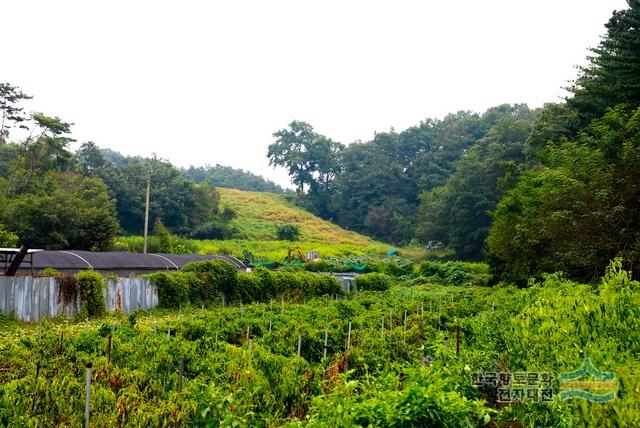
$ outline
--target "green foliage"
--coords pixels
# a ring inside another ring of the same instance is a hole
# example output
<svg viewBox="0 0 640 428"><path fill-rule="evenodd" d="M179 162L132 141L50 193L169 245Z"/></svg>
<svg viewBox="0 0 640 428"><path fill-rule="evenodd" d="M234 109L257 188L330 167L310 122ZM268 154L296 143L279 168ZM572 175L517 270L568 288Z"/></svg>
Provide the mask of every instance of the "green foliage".
<svg viewBox="0 0 640 428"><path fill-rule="evenodd" d="M3 326L2 359L0 375L0 426L35 424L81 426L84 404L84 363L93 361L91 421L99 426L355 426L637 426L640 419L637 409L640 366L634 352L640 345L640 286L617 260L612 263L598 286L578 284L553 274L523 290L512 287L453 287L434 285L393 287L385 292L357 292L340 299L308 298L306 304L271 302L202 310L136 312L132 318L122 314L86 323L46 322L37 329L4 319ZM526 402L496 403L492 390L474 388L470 372L530 371L558 373L577 369L588 356L599 370L615 372L616 400L605 404L556 399L544 404ZM249 289L258 286L257 276L273 278L277 272L258 270L238 281ZM458 325L461 331L460 355L456 354L452 339ZM183 363L183 393L177 392L180 359ZM110 360L106 356L109 335L113 333ZM327 358L323 358L325 330L327 334ZM481 265L468 265L469 270L485 271ZM351 326L350 346L347 350L349 322ZM301 354L296 356L300 336Z"/></svg>
<svg viewBox="0 0 640 428"><path fill-rule="evenodd" d="M301 235L300 230L298 226L291 224L286 224L282 225L278 225L276 228L276 235L278 240L297 241Z"/></svg>
<svg viewBox="0 0 640 428"><path fill-rule="evenodd" d="M607 109L619 104L626 104L633 108L640 107L640 31L640 2L636 0L627 0L629 8L619 11L615 11L606 26L606 35L602 38L598 47L591 49L591 55L587 57L589 64L580 68L580 74L574 83L569 89L574 96L567 100L570 105L580 112L584 124L605 113Z"/></svg>
<svg viewBox="0 0 640 428"><path fill-rule="evenodd" d="M46 268L39 272L39 275L47 277L56 277L60 275L60 272L53 268Z"/></svg>
<svg viewBox="0 0 640 428"><path fill-rule="evenodd" d="M489 261L494 271L504 279L524 284L529 276L540 277L543 272L563 271L572 278L587 280L603 274L609 260L621 256L627 264L636 265L640 259L640 228L637 221L640 215L640 190L637 185L640 175L635 165L639 163L640 111L630 112L622 106L608 112L603 118L594 121L588 130L582 134L577 142L566 143L559 147L549 146L546 154L550 167L525 173L514 188L508 192L497 207L491 232L487 240L490 252Z"/></svg>
<svg viewBox="0 0 640 428"><path fill-rule="evenodd" d="M332 294L340 294L342 289L337 279L328 275L318 275L306 272L272 271L258 267L254 272L238 274L236 268L224 261L204 261L187 264L180 272L160 272L149 275L150 281L158 287L160 306L166 308L177 308L188 303L197 306L220 306L223 295L227 304L265 302L271 299L283 299L297 301L308 298Z"/></svg>
<svg viewBox="0 0 640 428"><path fill-rule="evenodd" d="M106 311L106 308L103 293L104 283L104 279L102 275L93 271L83 271L76 274L75 278L77 282L77 291L84 310L86 310L89 317L95 317L103 315Z"/></svg>
<svg viewBox="0 0 640 428"><path fill-rule="evenodd" d="M517 105L509 108L508 113L500 117L487 132L454 166L455 170L449 177L445 185L421 196L422 203L417 227L418 235L422 242L440 241L454 248L457 257L466 260L478 260L482 258L483 246L491 225L490 212L494 209L505 190L512 186L525 159L525 145L534 116L532 111L524 105Z"/></svg>
<svg viewBox="0 0 640 428"><path fill-rule="evenodd" d="M227 221L221 221L216 219L217 220L208 221L197 226L190 232L189 236L194 239L214 239L219 240L230 239L238 235L237 229L230 227Z"/></svg>
<svg viewBox="0 0 640 428"><path fill-rule="evenodd" d="M367 274L363 274L356 277L356 289L363 291L383 291L388 290L392 283L392 278L386 274L380 273L369 273Z"/></svg>
<svg viewBox="0 0 640 428"><path fill-rule="evenodd" d="M119 230L115 215L115 205L113 200L109 199L105 185L97 179L87 178L67 173L62 174L48 173L37 187L34 193L26 193L6 201L4 206L0 211L0 215L7 228L17 234L23 242L33 248L62 249L72 248L80 250L105 249Z"/></svg>
<svg viewBox="0 0 640 428"><path fill-rule="evenodd" d="M272 134L277 141L269 146L267 155L271 165L286 167L293 183L298 187L298 191L302 194L307 186L310 192L319 195L326 191L330 188L333 179L339 168L338 159L339 152L345 147L341 144L334 142L326 137L315 132L310 124L296 120L289 125L289 129L283 129Z"/></svg>
<svg viewBox="0 0 640 428"><path fill-rule="evenodd" d="M487 265L475 263L455 262L452 261L446 262L427 261L420 264L419 269L419 273L429 281L435 281L443 284L459 286L465 285L487 286L491 277Z"/></svg>
<svg viewBox="0 0 640 428"><path fill-rule="evenodd" d="M219 187L236 189L249 191L266 192L278 194L282 194L286 193L285 189L270 180L264 178L247 171L217 164L216 166L194 167L192 166L182 172L185 177L197 183L205 181L210 181L212 185Z"/></svg>
<svg viewBox="0 0 640 428"><path fill-rule="evenodd" d="M186 278L179 273L173 272L157 272L147 276L151 283L157 286L159 302L159 306L163 308L177 308L189 302L190 294L189 284Z"/></svg>
<svg viewBox="0 0 640 428"><path fill-rule="evenodd" d="M18 246L19 240L18 235L12 232L7 230L0 223L0 247L7 248L14 248Z"/></svg>
<svg viewBox="0 0 640 428"><path fill-rule="evenodd" d="M208 302L214 299L215 290L219 290L231 301L235 300L237 290L238 278L238 272L236 268L228 262L219 260L213 261L203 261L190 263L184 266L181 271L187 273L193 273L202 280L204 287L200 296L204 301Z"/></svg>

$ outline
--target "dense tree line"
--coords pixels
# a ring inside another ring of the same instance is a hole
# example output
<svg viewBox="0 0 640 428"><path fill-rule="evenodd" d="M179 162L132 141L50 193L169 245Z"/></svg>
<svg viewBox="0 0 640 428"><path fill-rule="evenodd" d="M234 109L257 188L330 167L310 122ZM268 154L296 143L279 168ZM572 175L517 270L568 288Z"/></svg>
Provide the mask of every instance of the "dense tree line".
<svg viewBox="0 0 640 428"><path fill-rule="evenodd" d="M182 171L185 177L197 183L208 181L215 187L233 188L241 190L263 192L282 194L289 192L272 181L260 176L244 170L216 164L215 166L195 167L192 166Z"/></svg>
<svg viewBox="0 0 640 428"><path fill-rule="evenodd" d="M560 270L575 278L585 279L600 276L611 258L620 256L632 267L638 264L640 256L640 177L637 173L640 147L640 0L628 0L629 8L614 13L606 25L607 33L568 89L570 93L565 102L547 105L534 111L523 105L504 105L489 109L483 114L460 112L441 119L429 119L402 132L390 131L377 134L369 142L356 142L345 146L315 132L310 124L296 121L274 134L275 142L269 147L268 156L272 165L286 167L298 189L299 202L320 215L344 226L392 243L418 242L427 245L448 245L459 258L474 260L487 259L498 277L521 281L544 272Z"/></svg>
<svg viewBox="0 0 640 428"><path fill-rule="evenodd" d="M270 146L268 155L272 164L288 168L293 183L297 185L301 203L314 212L347 228L368 234L385 241L403 244L415 240L449 242L454 230L449 230L450 223L459 223L467 229L481 223L484 228L489 221L488 213L483 213L480 220L468 223L477 214L464 211L465 204L470 210L482 201L460 200L456 195L455 208L433 199L447 197L466 187L466 181L478 188L487 183L490 188L480 190L487 195L478 195L473 188L471 198L490 198L488 208L492 209L497 201L497 181L509 167L502 162L522 163L524 143L535 114L525 105L500 105L480 114L464 111L449 115L442 119L428 119L415 126L400 132L393 130L376 134L371 141L353 143L346 147L316 133L310 124L295 121L287 128L275 133L276 142ZM460 247L474 247L464 252L476 256L484 238L480 237L478 242L455 244ZM487 154L496 157L479 169L477 163L486 161ZM444 211L438 212L430 207L437 202ZM474 179L478 173L487 176L479 180ZM452 174L456 176L454 184L449 184ZM450 218L452 208L457 211L454 218ZM420 213L428 213L424 219Z"/></svg>
<svg viewBox="0 0 640 428"><path fill-rule="evenodd" d="M220 208L218 193L209 180L197 184L186 177L184 171L159 158L124 157L112 151L102 151L92 142L84 143L75 154L69 150L72 124L38 113L26 114L21 103L31 98L12 85L2 83L0 87L0 111L2 115L0 134L0 232L6 244L26 243L33 247L52 249L105 249L118 233L141 234L143 230L145 195L147 179L151 182L150 203L151 224L157 220L174 233L195 238L222 239L232 237L236 231L228 225L236 213ZM11 141L15 133L17 140Z"/></svg>

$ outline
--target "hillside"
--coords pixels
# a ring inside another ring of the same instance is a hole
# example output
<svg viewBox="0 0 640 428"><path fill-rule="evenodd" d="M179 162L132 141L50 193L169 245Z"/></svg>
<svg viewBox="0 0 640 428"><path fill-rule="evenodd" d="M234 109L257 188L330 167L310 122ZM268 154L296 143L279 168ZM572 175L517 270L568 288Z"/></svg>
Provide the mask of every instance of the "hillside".
<svg viewBox="0 0 640 428"><path fill-rule="evenodd" d="M295 205L291 202L287 201L286 196L269 193L244 191L235 189L223 188L218 188L221 196L221 205L233 208L239 215L230 223L236 227L250 240L276 240L276 226L284 224L295 224L301 229L301 241L326 243L331 244L345 244L369 246L382 244L355 232L348 231L328 221L322 219Z"/></svg>
<svg viewBox="0 0 640 428"><path fill-rule="evenodd" d="M225 188L218 188L221 198L221 205L236 210L236 218L231 221L231 225L239 230L241 238L228 240L196 240L179 238L175 243L183 245L190 251L202 254L226 254L243 258L248 251L258 257L273 261L281 261L287 253L287 247L298 246L304 251L319 251L321 257L383 257L393 246L372 239L368 237L342 228L318 217L288 201L286 195ZM294 243L276 240L276 227L283 224L292 224L298 226L301 232L301 239ZM142 252L142 236L124 236L117 239L115 248L138 252ZM402 257L421 260L426 254L426 249L415 247L404 247L399 250ZM162 252L168 250L155 247L159 243L153 235L150 242L150 252Z"/></svg>

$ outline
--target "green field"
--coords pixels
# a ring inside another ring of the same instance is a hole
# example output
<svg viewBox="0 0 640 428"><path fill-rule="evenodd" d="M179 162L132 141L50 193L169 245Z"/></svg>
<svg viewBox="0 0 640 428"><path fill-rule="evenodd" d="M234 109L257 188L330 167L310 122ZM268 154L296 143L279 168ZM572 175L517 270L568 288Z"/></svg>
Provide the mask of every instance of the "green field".
<svg viewBox="0 0 640 428"><path fill-rule="evenodd" d="M640 422L640 362L637 357L640 341L640 284L630 281L627 273L615 266L600 285L575 284L556 275L527 289L500 287L449 286L400 280L387 292L357 292L336 300L326 296L305 301L274 300L225 308L161 310L76 322L57 320L27 326L5 319L0 334L0 426L80 426L83 419L85 363L93 362L91 426L506 426L638 426ZM551 402L497 402L495 391L473 385L473 374L487 372L549 372L553 391ZM562 401L558 374L578 369L587 357L598 370L615 373L613 402L599 403L575 398ZM181 358L184 366L183 391L179 391L179 368ZM456 330L460 331L459 354L456 350ZM327 357L323 355L327 332ZM112 333L112 348L109 355L108 345Z"/></svg>

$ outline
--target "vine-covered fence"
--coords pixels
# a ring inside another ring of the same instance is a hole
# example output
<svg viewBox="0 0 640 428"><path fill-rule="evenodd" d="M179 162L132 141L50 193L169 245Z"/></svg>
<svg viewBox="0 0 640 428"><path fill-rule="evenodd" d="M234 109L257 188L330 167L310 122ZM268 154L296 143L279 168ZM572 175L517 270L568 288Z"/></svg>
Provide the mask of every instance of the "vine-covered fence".
<svg viewBox="0 0 640 428"><path fill-rule="evenodd" d="M51 277L15 276L17 277L0 277L0 312L6 315L11 315L22 321L36 321L46 317L54 317L60 315L72 315L80 311L81 305L78 298L66 299L62 296L59 279ZM158 305L158 295L156 286L151 284L147 278L118 278L116 279L105 279L105 285L103 292L106 307L108 311L121 310L126 313L141 309L148 309Z"/></svg>

